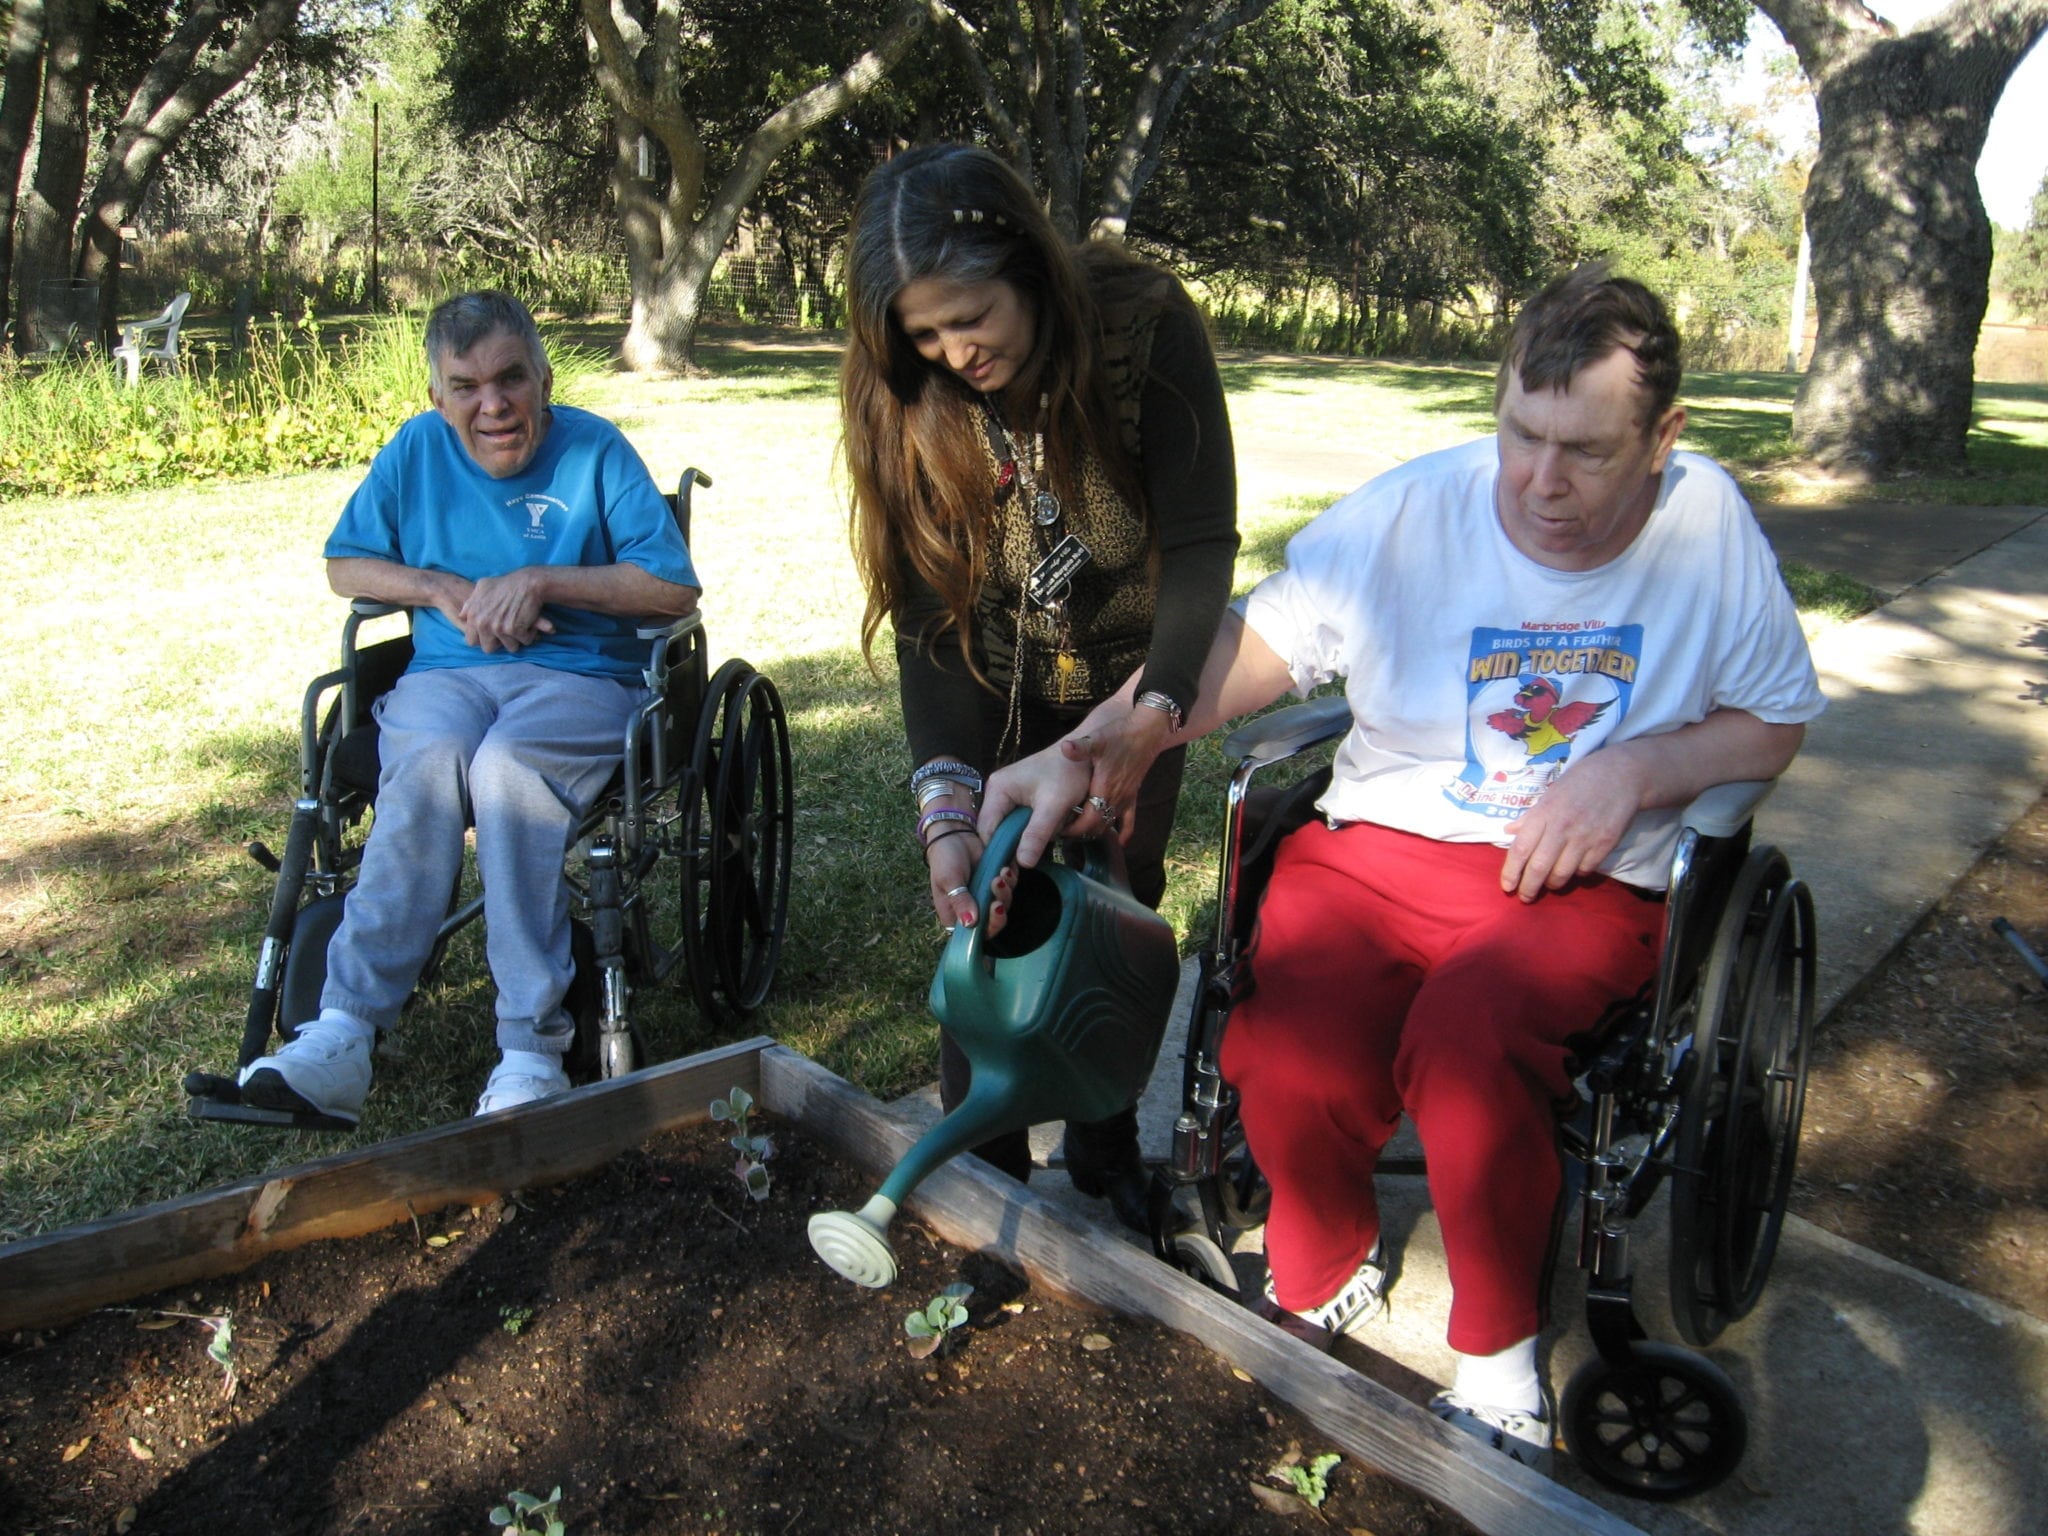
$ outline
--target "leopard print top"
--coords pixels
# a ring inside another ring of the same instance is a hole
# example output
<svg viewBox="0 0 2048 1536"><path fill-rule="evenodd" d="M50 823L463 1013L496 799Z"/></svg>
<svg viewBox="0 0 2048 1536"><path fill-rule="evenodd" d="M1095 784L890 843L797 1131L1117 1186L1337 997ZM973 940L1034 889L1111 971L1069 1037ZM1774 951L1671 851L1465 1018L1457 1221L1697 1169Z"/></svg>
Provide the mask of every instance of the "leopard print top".
<svg viewBox="0 0 2048 1536"><path fill-rule="evenodd" d="M976 603L975 625L990 678L1008 680L1022 659L1021 695L1037 703L1090 704L1112 693L1147 657L1155 619L1157 572L1146 513L1121 496L1094 455L1084 451L1078 467L1082 493L1065 499L1062 520L1051 529L1041 529L1031 516L1030 497L1014 482L997 492L986 580ZM1104 322L1103 362L1118 409L1118 429L1134 461L1140 456L1140 407L1152 342L1173 279L1153 270L1117 275L1100 296ZM1022 599L1025 580L1044 555L1067 533L1079 538L1093 558L1072 580L1065 607L1072 671L1061 671L1058 626L1052 613ZM984 433L982 443L992 487L998 484L1001 467L995 446Z"/></svg>

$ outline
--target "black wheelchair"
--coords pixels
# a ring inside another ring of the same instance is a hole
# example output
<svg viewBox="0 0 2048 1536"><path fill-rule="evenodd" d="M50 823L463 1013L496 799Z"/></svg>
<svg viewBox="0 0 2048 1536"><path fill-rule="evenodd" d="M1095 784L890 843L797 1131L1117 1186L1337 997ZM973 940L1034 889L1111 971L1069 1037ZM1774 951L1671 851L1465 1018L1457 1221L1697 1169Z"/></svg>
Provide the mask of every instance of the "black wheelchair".
<svg viewBox="0 0 2048 1536"><path fill-rule="evenodd" d="M1664 944L1653 995L1612 1011L1573 1044L1574 1101L1561 1116L1559 1142L1567 1174L1553 1250L1574 1197L1580 1207L1579 1262L1587 1271L1587 1323L1597 1353L1574 1374L1559 1402L1560 1425L1572 1455L1596 1481L1641 1498L1675 1499L1710 1488L1734 1470L1746 1445L1746 1418L1732 1381L1705 1355L1649 1339L1631 1301L1630 1223L1668 1186L1670 1297L1675 1328L1688 1344L1704 1348L1755 1305L1769 1276L1793 1179L1813 1016L1816 948L1812 898L1777 848L1752 842L1750 816L1769 786L1736 783L1711 790L1688 807L1673 861ZM1160 1257L1218 1289L1238 1289L1229 1249L1234 1235L1264 1222L1269 1194L1245 1145L1234 1092L1218 1070L1221 1041L1252 920L1280 838L1312 817L1330 769L1305 772L1287 785L1251 787L1256 773L1345 734L1352 719L1347 701L1335 697L1292 706L1248 723L1224 742L1232 764L1214 934L1202 956L1184 1063L1183 1097L1168 1162L1152 1188L1153 1241ZM1383 1158L1380 1172L1423 1171Z"/></svg>
<svg viewBox="0 0 2048 1536"><path fill-rule="evenodd" d="M617 1077L633 1070L648 1053L632 1009L633 994L682 975L705 1022L723 1027L747 1017L764 1001L774 978L786 924L794 822L792 765L785 710L773 682L741 659L710 671L702 616L693 614L666 626L638 631L650 647L644 677L651 696L625 730L620 767L578 830L567 860L576 978L565 1002L577 1032L566 1066L573 1080ZM300 788L281 855L253 842L248 852L277 876L239 1049L238 1070L266 1053L272 1034L288 1040L319 1012L328 947L361 859L380 775L373 705L403 674L413 653L409 626L382 639L361 638L363 627L406 610L357 599L343 625L341 666L308 685L301 712ZM236 1077L193 1071L184 1081L191 1117L308 1129L354 1129L318 1113L273 1110L242 1102ZM457 886L422 980L435 975L450 938L482 914L482 895L462 902ZM709 476L690 468L668 501L687 542L693 490L710 487Z"/></svg>

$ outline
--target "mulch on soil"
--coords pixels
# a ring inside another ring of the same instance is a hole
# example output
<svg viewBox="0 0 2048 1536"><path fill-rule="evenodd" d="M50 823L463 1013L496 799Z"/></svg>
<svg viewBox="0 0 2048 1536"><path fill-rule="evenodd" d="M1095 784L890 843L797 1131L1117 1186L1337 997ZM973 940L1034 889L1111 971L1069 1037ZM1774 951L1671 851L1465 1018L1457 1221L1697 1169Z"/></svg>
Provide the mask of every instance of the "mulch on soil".
<svg viewBox="0 0 2048 1536"><path fill-rule="evenodd" d="M2048 1320L2048 990L1991 924L2004 916L2037 952L2048 953L2048 798L2044 798L1985 853L1850 1002L1825 1021L1815 1041L1793 1210L1842 1236L1930 1274Z"/></svg>
<svg viewBox="0 0 2048 1536"><path fill-rule="evenodd" d="M575 1536L625 1532L1282 1532L1309 1513L1267 1473L1290 1456L1304 1463L1327 1449L1310 1425L1198 1345L1171 1332L1043 1297L997 1263L948 1248L904 1219L891 1230L903 1274L888 1291L863 1291L834 1276L809 1250L804 1223L813 1210L857 1206L869 1189L791 1128L779 1125L770 1199L748 1201L718 1126L667 1135L575 1183L474 1210L458 1208L349 1243L316 1243L236 1275L0 1343L0 1474L10 1530L271 1536L320 1532L480 1533L509 1491L562 1492L561 1515ZM1319 1522L1376 1536L1434 1536L1467 1526L1348 1459L1332 1471ZM935 1358L913 1359L903 1329L906 1313L964 1279L971 1319ZM231 1317L233 1381L207 1351L218 1317Z"/></svg>

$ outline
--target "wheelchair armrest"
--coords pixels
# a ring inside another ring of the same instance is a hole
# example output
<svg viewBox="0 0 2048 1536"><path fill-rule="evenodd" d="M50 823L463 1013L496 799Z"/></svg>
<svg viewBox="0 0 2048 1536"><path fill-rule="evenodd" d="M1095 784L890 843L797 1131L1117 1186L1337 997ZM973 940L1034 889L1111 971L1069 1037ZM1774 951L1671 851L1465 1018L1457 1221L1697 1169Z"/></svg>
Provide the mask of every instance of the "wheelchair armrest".
<svg viewBox="0 0 2048 1536"><path fill-rule="evenodd" d="M374 618L406 611L401 605L389 604L366 598L355 598L350 601L351 612L366 618Z"/></svg>
<svg viewBox="0 0 2048 1536"><path fill-rule="evenodd" d="M1683 825L1698 832L1701 836L1724 838L1736 835L1773 788L1775 780L1730 782L1710 787L1694 798L1684 809Z"/></svg>
<svg viewBox="0 0 2048 1536"><path fill-rule="evenodd" d="M636 628L637 638L649 641L660 639L676 640L702 627L703 619L700 611L695 610L668 624Z"/></svg>
<svg viewBox="0 0 2048 1536"><path fill-rule="evenodd" d="M1249 760L1264 764L1278 761L1348 732L1353 721L1348 699L1338 696L1303 702L1254 719L1227 735L1223 745L1224 756L1235 764Z"/></svg>

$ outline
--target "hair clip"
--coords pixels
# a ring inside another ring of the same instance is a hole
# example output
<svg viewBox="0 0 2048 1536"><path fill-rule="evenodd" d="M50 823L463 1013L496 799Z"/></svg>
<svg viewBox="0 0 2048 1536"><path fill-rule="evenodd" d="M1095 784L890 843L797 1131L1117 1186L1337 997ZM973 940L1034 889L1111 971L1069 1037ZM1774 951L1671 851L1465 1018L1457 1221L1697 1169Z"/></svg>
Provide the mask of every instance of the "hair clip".
<svg viewBox="0 0 2048 1536"><path fill-rule="evenodd" d="M999 213L989 213L979 208L955 208L951 210L953 222L957 224L973 223L979 225L987 221L1007 230L1010 226L1008 220Z"/></svg>

